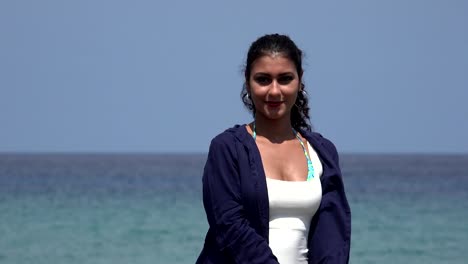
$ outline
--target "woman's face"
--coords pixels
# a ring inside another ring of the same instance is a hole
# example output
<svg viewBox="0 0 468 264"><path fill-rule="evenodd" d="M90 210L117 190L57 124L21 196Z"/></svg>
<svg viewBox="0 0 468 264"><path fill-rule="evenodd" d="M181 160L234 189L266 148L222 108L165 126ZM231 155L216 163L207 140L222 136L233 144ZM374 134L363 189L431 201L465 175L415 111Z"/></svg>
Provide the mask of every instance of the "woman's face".
<svg viewBox="0 0 468 264"><path fill-rule="evenodd" d="M256 112L256 116L260 115L267 119L275 119L290 118L291 109L295 103L300 84L300 79L298 75L297 70L294 64L290 59L279 54L265 55L255 60L252 65L250 77L247 88L253 102Z"/></svg>

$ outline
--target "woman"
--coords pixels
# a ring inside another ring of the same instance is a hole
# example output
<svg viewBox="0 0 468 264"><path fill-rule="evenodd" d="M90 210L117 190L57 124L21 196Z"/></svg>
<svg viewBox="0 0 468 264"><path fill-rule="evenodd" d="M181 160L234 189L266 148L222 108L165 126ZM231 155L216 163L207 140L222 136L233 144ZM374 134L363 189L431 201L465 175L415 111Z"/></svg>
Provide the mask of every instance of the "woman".
<svg viewBox="0 0 468 264"><path fill-rule="evenodd" d="M315 263L347 263L349 258L351 225L350 209L344 191L337 152L333 144L319 134L312 132L309 124L308 101L302 80L302 52L288 36L274 34L263 36L253 42L248 52L245 70L245 83L241 94L244 104L253 113L254 121L247 125L237 125L216 136L211 143L203 177L203 201L209 224L204 247L196 263L280 263L284 264Z"/></svg>

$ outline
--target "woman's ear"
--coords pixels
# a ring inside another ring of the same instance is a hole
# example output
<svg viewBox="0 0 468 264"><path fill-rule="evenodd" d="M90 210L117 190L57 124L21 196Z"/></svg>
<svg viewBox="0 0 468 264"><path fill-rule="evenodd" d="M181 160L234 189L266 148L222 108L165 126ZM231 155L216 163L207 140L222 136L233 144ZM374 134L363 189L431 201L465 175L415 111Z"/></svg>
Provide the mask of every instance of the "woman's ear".
<svg viewBox="0 0 468 264"><path fill-rule="evenodd" d="M248 86L248 82L246 82L245 85L246 90L248 95L250 95L251 94L251 90L249 84Z"/></svg>

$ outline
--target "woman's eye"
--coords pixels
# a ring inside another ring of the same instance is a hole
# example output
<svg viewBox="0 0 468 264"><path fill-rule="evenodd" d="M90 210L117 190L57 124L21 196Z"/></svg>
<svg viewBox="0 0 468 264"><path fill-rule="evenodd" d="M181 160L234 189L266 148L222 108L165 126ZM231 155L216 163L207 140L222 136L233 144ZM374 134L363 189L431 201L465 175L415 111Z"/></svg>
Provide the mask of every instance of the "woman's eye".
<svg viewBox="0 0 468 264"><path fill-rule="evenodd" d="M267 77L263 76L259 76L255 77L255 80L258 84L263 85L267 85L271 83L271 79Z"/></svg>
<svg viewBox="0 0 468 264"><path fill-rule="evenodd" d="M283 84L283 85L286 84L290 83L294 78L293 76L283 76L278 79L278 83Z"/></svg>

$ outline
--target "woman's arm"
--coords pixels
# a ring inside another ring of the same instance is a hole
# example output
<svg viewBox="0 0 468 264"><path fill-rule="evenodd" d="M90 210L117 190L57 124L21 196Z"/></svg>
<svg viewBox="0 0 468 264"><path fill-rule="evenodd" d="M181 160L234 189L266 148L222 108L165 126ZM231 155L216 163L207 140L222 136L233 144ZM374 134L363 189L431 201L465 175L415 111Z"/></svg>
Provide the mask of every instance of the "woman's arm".
<svg viewBox="0 0 468 264"><path fill-rule="evenodd" d="M206 165L205 166L203 178L203 200L205 209L210 227L214 232L217 245L222 253L233 259L235 263L265 263L278 264L277 259L273 254L266 240L255 231L250 225L245 215L245 211L243 207L240 186L240 179L235 142L231 136L223 134L214 139L211 143Z"/></svg>
<svg viewBox="0 0 468 264"><path fill-rule="evenodd" d="M311 247L309 251L309 264L319 263L338 264L344 264L349 262L351 227L351 214L344 188L341 171L339 165L339 155L333 143L327 139L321 137L324 146L327 154L328 161L323 165L327 167L327 178L323 180L322 186L323 192L321 205L311 224L311 234L309 238L309 243Z"/></svg>

